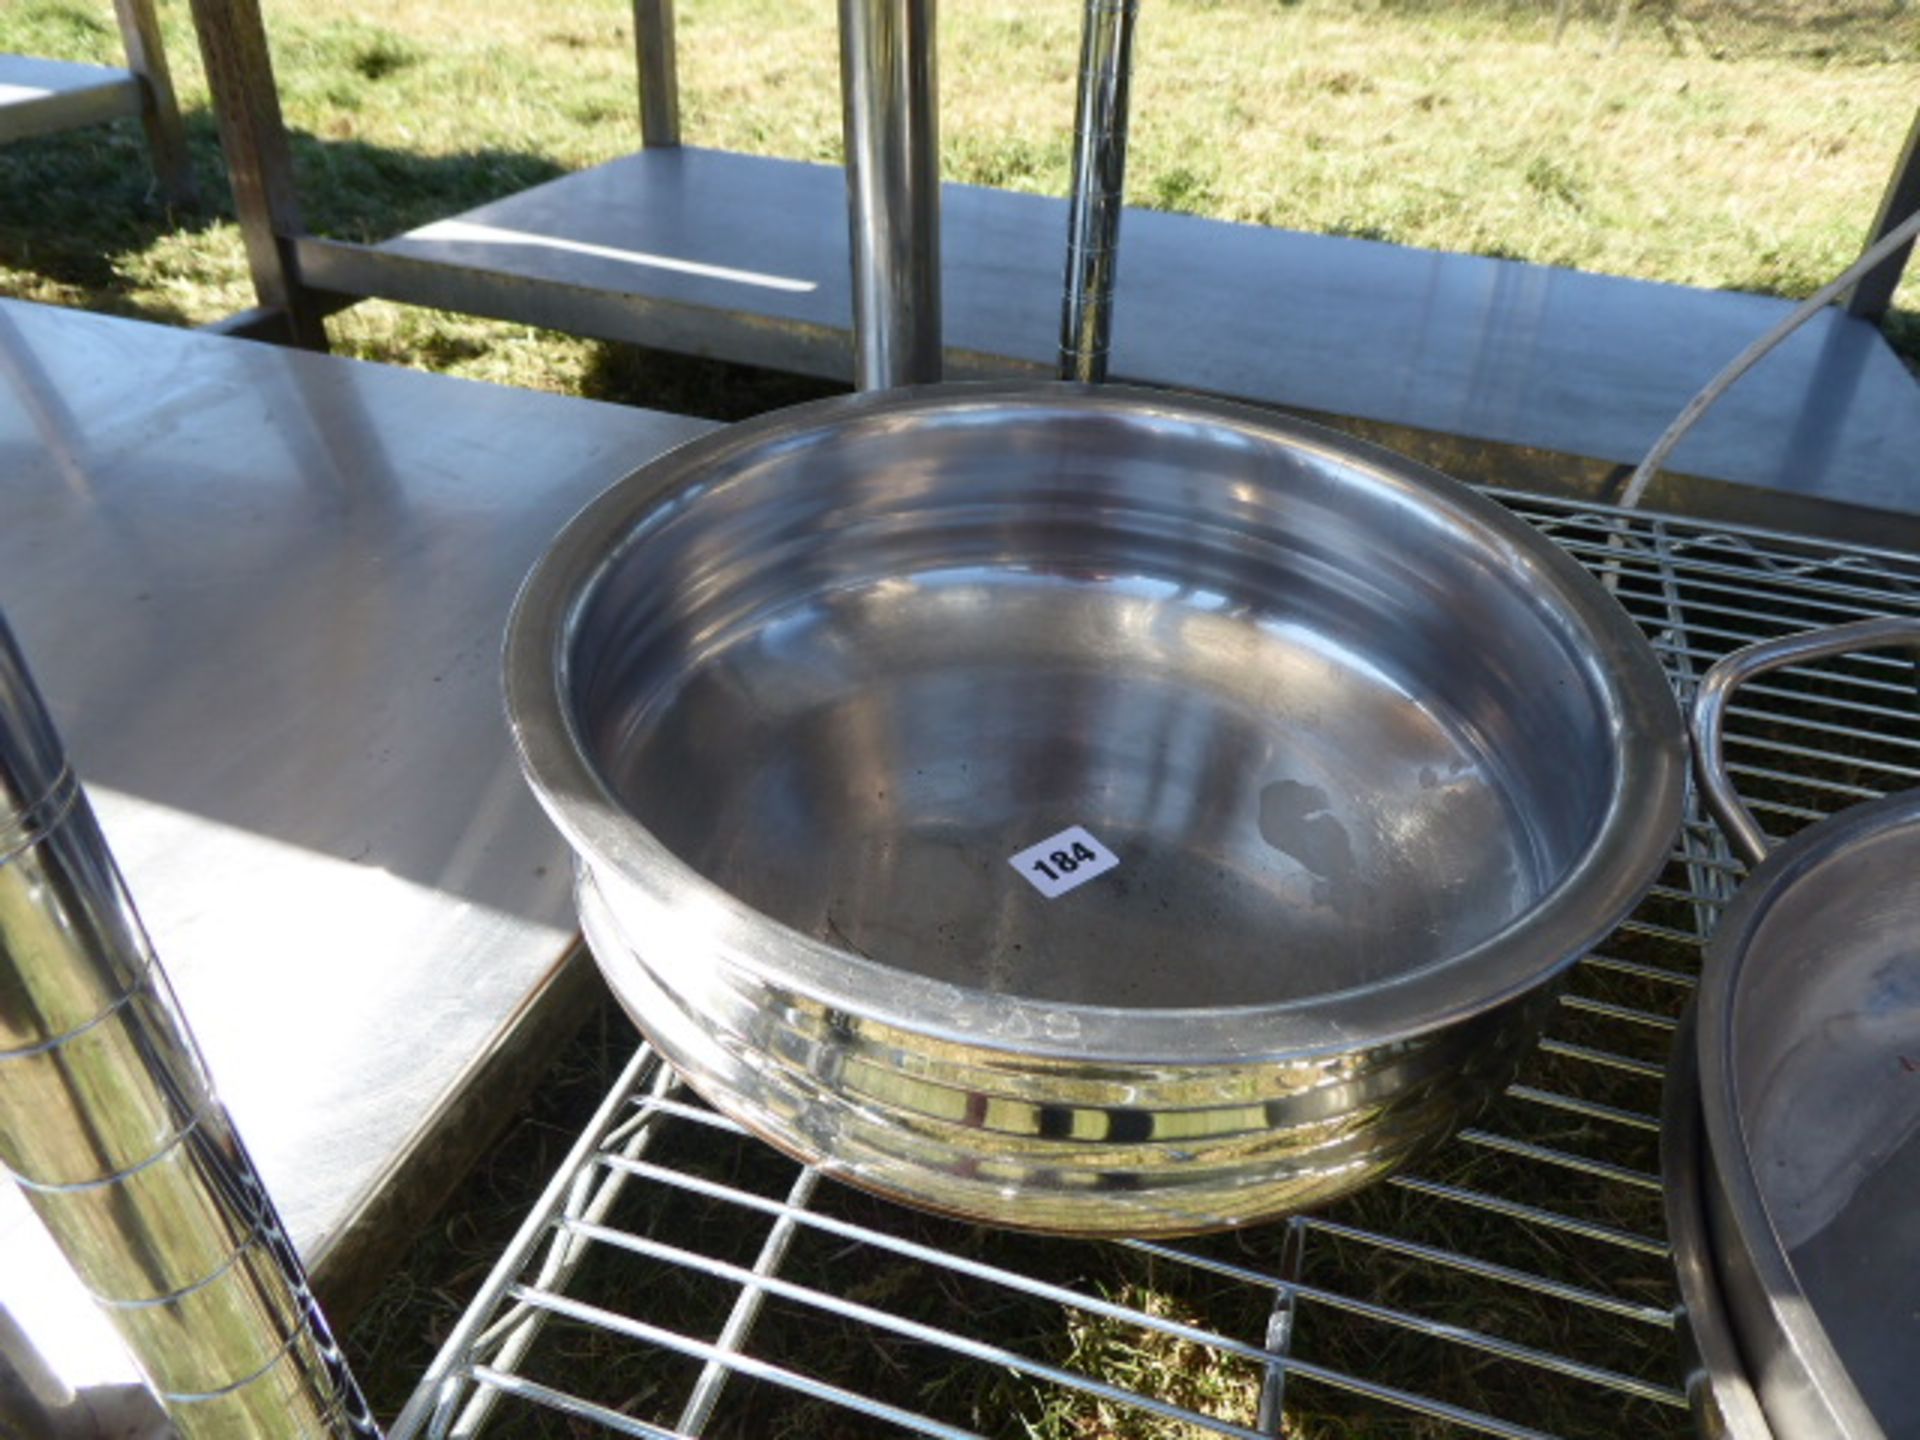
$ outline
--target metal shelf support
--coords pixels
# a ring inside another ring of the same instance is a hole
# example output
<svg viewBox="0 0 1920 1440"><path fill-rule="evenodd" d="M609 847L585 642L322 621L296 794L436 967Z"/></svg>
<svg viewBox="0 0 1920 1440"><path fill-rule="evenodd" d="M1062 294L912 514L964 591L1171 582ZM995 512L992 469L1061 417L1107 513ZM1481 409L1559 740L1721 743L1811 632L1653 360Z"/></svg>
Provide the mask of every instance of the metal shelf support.
<svg viewBox="0 0 1920 1440"><path fill-rule="evenodd" d="M1920 207L1920 109L1915 116L1866 239L1865 248L1870 248ZM1845 306L1849 314L1877 323L1884 319L1913 251L1910 244L1886 258L1855 287Z"/></svg>
<svg viewBox="0 0 1920 1440"><path fill-rule="evenodd" d="M0 1160L130 1350L182 1440L210 1440L244 1434L267 1440L377 1440L377 1429L309 1288L305 1271L209 1076L43 703L6 625L0 619Z"/></svg>

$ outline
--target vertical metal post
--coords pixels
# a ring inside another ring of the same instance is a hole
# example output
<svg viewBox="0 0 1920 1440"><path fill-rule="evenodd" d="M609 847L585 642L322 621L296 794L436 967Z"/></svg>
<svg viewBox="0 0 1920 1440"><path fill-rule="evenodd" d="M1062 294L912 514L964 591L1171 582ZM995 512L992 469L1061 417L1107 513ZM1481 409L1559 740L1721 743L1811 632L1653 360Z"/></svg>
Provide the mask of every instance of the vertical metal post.
<svg viewBox="0 0 1920 1440"><path fill-rule="evenodd" d="M1869 248L1920 208L1920 111L1917 112L1866 240ZM1877 323L1884 317L1912 254L1911 242L1875 267L1856 285L1844 304L1848 313Z"/></svg>
<svg viewBox="0 0 1920 1440"><path fill-rule="evenodd" d="M1264 1348L1276 1358L1266 1368L1259 1399L1255 1427L1263 1434L1280 1437L1285 1429L1286 1360L1291 1357L1298 1320L1298 1296L1295 1288L1304 1269L1304 1251L1308 1233L1307 1225L1299 1216L1290 1217L1283 1236L1274 1301L1269 1313Z"/></svg>
<svg viewBox="0 0 1920 1440"><path fill-rule="evenodd" d="M141 117L162 191L173 204L185 206L196 202L197 190L183 125L164 52L162 39L152 0L114 0L129 69L142 80Z"/></svg>
<svg viewBox="0 0 1920 1440"><path fill-rule="evenodd" d="M670 148L680 145L679 101L673 0L632 0L638 71L640 113L643 145L648 148Z"/></svg>
<svg viewBox="0 0 1920 1440"><path fill-rule="evenodd" d="M1123 200L1132 45L1139 0L1086 0L1079 78L1066 272L1058 370L1061 378L1093 382L1106 378L1117 251Z"/></svg>
<svg viewBox="0 0 1920 1440"><path fill-rule="evenodd" d="M942 362L939 219L940 177L937 113L934 0L840 0L839 9L845 140L852 261L856 384L863 390L938 381Z"/></svg>
<svg viewBox="0 0 1920 1440"><path fill-rule="evenodd" d="M294 191L290 148L277 96L259 0L193 0L192 7L233 192L236 213L259 303L286 315L296 344L322 351L328 346L320 310L299 277L291 246L304 229Z"/></svg>
<svg viewBox="0 0 1920 1440"><path fill-rule="evenodd" d="M378 1434L309 1289L300 1263L211 1083L88 804L6 625L0 618L0 1159L132 1352L182 1440L305 1440Z"/></svg>

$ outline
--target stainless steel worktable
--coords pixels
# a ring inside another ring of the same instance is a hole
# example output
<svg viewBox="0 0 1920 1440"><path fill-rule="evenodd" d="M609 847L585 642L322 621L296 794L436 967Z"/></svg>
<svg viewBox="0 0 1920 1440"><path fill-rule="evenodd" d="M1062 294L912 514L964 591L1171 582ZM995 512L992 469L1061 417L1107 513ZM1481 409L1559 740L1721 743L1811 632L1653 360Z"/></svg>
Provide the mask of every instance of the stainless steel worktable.
<svg viewBox="0 0 1920 1440"><path fill-rule="evenodd" d="M707 428L705 422L438 377L110 318L0 300L0 602L28 653L224 1094L307 1260L340 1281L387 1191L435 1151L486 1057L552 986L573 935L565 850L521 785L501 718L496 652L519 579L564 520L596 492L654 454ZM94 1384L132 1374L10 1185L0 1188L0 1298L71 1384Z"/></svg>

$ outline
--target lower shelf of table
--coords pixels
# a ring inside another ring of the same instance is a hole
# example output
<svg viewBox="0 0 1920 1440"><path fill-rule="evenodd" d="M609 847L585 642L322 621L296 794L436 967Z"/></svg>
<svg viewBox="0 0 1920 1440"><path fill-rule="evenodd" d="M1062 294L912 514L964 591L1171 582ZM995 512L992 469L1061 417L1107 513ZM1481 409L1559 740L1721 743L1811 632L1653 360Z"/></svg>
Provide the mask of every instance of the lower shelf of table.
<svg viewBox="0 0 1920 1440"><path fill-rule="evenodd" d="M91 125L140 113L142 99L139 78L124 69L0 53L0 143Z"/></svg>
<svg viewBox="0 0 1920 1440"><path fill-rule="evenodd" d="M1131 208L1123 221L1113 357L1114 378L1196 390L1385 428L1390 443L1420 454L1415 435L1444 435L1510 451L1502 483L1541 486L1529 473L1604 479L1609 466L1634 463L1701 384L1792 306L1783 300ZM368 247L308 237L296 247L303 277L319 290L463 310L615 340L835 378L851 375L850 285L843 171L835 167L691 147L630 154ZM1684 476L1883 509L1916 511L1910 457L1920 453L1920 389L1875 328L1835 310L1817 319L1732 390L1676 453L1671 469ZM943 193L944 324L950 377L1052 373L1061 307L1066 201L990 188L948 184Z"/></svg>

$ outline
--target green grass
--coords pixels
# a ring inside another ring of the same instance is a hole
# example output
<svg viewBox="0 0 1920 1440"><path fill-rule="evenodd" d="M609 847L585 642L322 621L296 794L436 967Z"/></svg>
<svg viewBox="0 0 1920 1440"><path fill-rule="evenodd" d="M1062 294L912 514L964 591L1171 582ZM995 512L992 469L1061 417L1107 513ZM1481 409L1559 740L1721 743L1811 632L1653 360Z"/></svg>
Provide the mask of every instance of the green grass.
<svg viewBox="0 0 1920 1440"><path fill-rule="evenodd" d="M1552 5L1533 0L1156 0L1140 19L1130 192L1136 203L1227 218L1699 284L1801 296L1840 268L1857 250L1920 91L1920 7L1847 0L1639 0L1614 48L1612 0L1574 5L1568 32L1555 44ZM509 7L450 0L274 0L265 7L309 225L339 237L370 241L631 149L638 136L629 11L620 0L517 0ZM244 307L252 298L225 199L200 67L183 0L162 0L170 51L210 200L204 213L173 216L156 200L132 124L13 145L0 153L0 293L195 324ZM956 180L1061 194L1067 183L1077 5L1071 0L963 0L942 10L944 170ZM833 7L827 0L682 0L680 28L685 136L693 143L820 161L839 158ZM814 392L499 323L369 303L331 322L336 348L347 354L549 389L733 415ZM119 47L105 0L16 0L0 11L0 49L110 62ZM1890 331L1910 351L1920 344L1920 267L1903 285Z"/></svg>

